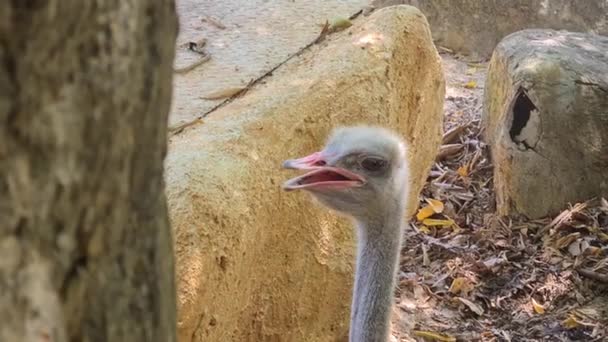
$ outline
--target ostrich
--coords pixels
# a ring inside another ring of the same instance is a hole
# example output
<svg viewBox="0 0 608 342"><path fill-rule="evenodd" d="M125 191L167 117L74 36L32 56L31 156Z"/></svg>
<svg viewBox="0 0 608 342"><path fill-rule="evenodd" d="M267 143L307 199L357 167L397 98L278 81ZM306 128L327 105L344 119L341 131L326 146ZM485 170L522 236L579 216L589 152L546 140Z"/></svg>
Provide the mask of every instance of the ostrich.
<svg viewBox="0 0 608 342"><path fill-rule="evenodd" d="M404 209L407 192L408 174L405 145L396 135L385 129L373 127L348 127L335 130L323 150L303 158L284 161L284 168L305 170L309 172L286 181L283 186L284 190L304 190L310 193L322 204L353 219L357 234L357 252L355 278L351 310L349 338L350 342L386 342L389 332L390 315L393 302L393 293L401 243Z"/></svg>

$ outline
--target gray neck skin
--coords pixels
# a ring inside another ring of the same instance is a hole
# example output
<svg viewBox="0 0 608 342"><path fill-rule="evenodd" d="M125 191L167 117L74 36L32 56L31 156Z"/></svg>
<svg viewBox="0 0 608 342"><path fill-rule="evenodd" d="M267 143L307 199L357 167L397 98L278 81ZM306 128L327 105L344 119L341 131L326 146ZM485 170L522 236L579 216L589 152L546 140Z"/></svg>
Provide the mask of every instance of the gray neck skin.
<svg viewBox="0 0 608 342"><path fill-rule="evenodd" d="M356 220L358 243L355 280L351 311L350 342L387 342L389 331L390 316L392 310L396 272L398 265L401 243L403 219L403 211L401 203L397 203L394 207L384 209L382 213L365 218Z"/></svg>

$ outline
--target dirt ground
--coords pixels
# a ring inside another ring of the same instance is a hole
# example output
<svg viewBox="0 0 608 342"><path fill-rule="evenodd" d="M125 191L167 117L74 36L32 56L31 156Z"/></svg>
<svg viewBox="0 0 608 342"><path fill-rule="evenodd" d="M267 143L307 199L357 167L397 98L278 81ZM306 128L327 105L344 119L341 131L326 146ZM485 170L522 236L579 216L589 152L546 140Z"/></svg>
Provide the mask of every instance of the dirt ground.
<svg viewBox="0 0 608 342"><path fill-rule="evenodd" d="M532 221L501 218L494 215L494 195L492 189L492 166L487 147L481 140L479 123L487 64L467 62L448 53L442 53L446 78L445 127L444 143L421 197L419 214L409 224L402 254L393 324L393 337L398 341L608 341L608 258L608 202L603 199L595 199L566 208L558 217Z"/></svg>

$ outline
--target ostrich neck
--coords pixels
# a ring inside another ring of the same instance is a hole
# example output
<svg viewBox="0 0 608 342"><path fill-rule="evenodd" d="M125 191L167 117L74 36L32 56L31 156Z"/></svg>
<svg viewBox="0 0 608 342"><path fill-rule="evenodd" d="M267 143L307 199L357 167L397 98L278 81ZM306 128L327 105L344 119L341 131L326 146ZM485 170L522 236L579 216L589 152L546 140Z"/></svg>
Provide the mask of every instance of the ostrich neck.
<svg viewBox="0 0 608 342"><path fill-rule="evenodd" d="M389 331L390 314L392 310L394 285L400 250L403 220L403 213L401 202L393 208L387 209L384 213L362 220L357 220L357 228L358 246L354 289L351 311L350 342L386 342Z"/></svg>

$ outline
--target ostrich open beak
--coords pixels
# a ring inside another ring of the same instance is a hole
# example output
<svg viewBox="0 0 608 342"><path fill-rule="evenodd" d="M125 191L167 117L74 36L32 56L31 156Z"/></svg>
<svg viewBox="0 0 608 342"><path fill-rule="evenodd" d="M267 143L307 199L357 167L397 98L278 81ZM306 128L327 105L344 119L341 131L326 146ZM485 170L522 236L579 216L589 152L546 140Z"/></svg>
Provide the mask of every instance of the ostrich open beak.
<svg viewBox="0 0 608 342"><path fill-rule="evenodd" d="M287 181L283 184L283 189L287 191L302 189L306 190L325 189L343 189L357 187L361 186L365 184L365 179L361 176L343 168L327 166L322 152L316 152L308 156L301 158L288 160L283 163L283 167L288 169L309 170L311 171Z"/></svg>

